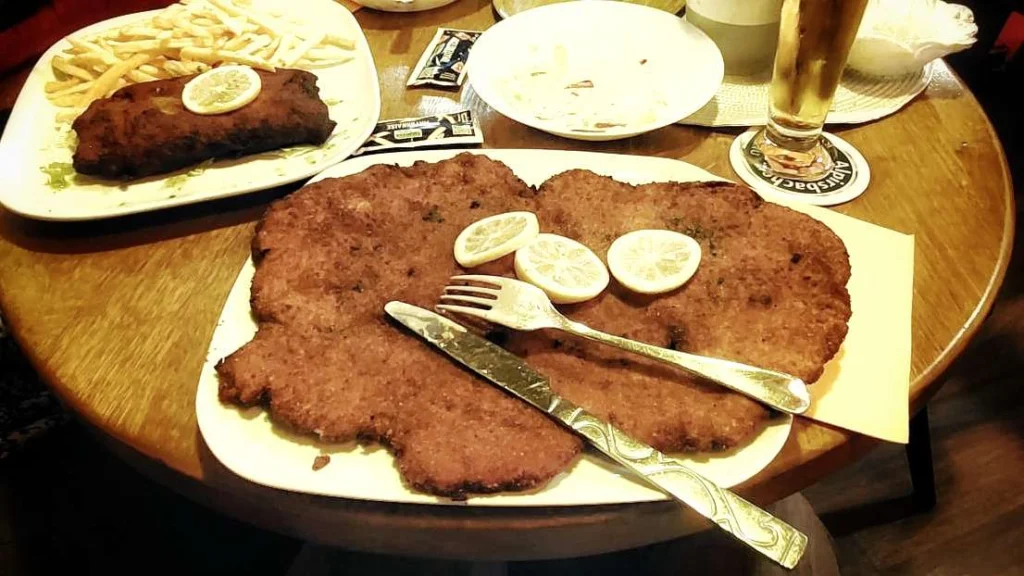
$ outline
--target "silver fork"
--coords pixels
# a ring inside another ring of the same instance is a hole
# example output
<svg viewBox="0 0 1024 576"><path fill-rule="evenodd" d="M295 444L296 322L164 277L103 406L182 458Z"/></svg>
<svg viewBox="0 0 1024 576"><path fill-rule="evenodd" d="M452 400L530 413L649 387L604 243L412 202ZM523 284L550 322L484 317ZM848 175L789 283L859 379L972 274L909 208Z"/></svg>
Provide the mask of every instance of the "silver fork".
<svg viewBox="0 0 1024 576"><path fill-rule="evenodd" d="M482 275L461 275L452 277L452 281L484 284L489 286L465 285L446 286L437 309L479 318L517 330L530 331L547 328L556 329L644 356L684 370L759 401L777 410L793 414L800 414L806 411L811 402L805 383L800 379L788 374L731 361L686 353L639 342L599 331L567 318L560 313L541 289L531 284L508 278Z"/></svg>

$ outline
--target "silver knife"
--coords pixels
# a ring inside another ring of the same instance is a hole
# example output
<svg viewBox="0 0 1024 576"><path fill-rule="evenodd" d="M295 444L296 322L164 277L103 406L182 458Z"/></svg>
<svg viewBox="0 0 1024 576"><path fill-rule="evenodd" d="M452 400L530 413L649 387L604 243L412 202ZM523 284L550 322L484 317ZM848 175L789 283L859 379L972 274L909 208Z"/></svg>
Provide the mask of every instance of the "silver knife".
<svg viewBox="0 0 1024 576"><path fill-rule="evenodd" d="M468 330L455 322L428 310L393 300L385 305L386 313L466 367L536 407L585 438L600 451L644 480L688 506L751 548L788 569L794 568L806 549L807 537L790 525L689 469L679 460L665 455L554 393L545 377L531 369L522 359Z"/></svg>

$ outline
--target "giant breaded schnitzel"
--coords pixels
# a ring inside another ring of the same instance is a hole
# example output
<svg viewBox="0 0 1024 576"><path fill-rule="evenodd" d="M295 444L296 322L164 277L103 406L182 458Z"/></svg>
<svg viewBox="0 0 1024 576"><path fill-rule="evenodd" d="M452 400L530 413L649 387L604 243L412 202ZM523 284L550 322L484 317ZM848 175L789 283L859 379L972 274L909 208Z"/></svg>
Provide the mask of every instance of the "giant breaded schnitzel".
<svg viewBox="0 0 1024 576"><path fill-rule="evenodd" d="M580 441L535 410L466 372L384 318L383 303L395 299L431 308L450 276L462 272L452 257L452 241L465 226L485 216L513 210L536 211L543 230L573 237L603 255L616 235L642 228L672 228L691 234L701 243L705 255L697 274L683 288L657 298L631 294L615 284L593 302L562 308L567 314L596 328L665 346L756 364L815 381L844 338L851 307L845 285L851 271L844 245L828 228L803 214L761 201L751 190L734 184L672 183L631 186L581 170L555 176L537 189L526 186L503 164L478 155L464 154L447 161L404 168L376 165L361 173L310 185L272 205L260 222L252 247L257 268L252 287L252 306L260 328L254 340L218 364L221 401L242 405L264 404L277 424L333 441L359 439L384 443L395 453L402 476L416 489L448 496L531 488L565 470L582 448ZM724 389L623 352L559 334L494 332L492 336L550 378L555 390L665 452L724 450L749 440L771 415L761 405ZM512 275L509 257L473 271Z"/></svg>

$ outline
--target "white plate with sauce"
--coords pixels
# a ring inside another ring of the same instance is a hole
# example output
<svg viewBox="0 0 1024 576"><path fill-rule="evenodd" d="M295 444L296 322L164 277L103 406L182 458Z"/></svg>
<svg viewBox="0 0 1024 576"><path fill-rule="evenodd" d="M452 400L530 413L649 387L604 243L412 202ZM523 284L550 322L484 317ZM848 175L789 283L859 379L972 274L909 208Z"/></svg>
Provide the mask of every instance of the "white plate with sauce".
<svg viewBox="0 0 1024 576"><path fill-rule="evenodd" d="M70 165L75 139L69 123L57 123L58 108L45 97L44 84L55 79L50 65L52 57L70 46L66 39L55 44L41 57L20 93L0 143L0 202L6 209L30 218L59 221L91 220L156 210L244 194L306 179L343 160L366 141L380 116L379 81L368 43L357 21L347 9L332 0L308 0L299 4L285 0L254 0L253 5L354 40L353 59L345 63L315 70L321 99L327 104L337 127L323 146L300 146L234 159L209 162L171 173L130 181L111 181L76 175ZM153 17L158 11L133 14L101 22L76 32L72 36L88 35Z"/></svg>
<svg viewBox="0 0 1024 576"><path fill-rule="evenodd" d="M477 94L494 109L513 120L564 138L599 141L627 138L674 124L702 108L715 95L724 78L724 63L718 47L704 33L681 18L657 9L623 2L569 2L533 8L501 22L486 31L473 47L468 65L469 82Z"/></svg>

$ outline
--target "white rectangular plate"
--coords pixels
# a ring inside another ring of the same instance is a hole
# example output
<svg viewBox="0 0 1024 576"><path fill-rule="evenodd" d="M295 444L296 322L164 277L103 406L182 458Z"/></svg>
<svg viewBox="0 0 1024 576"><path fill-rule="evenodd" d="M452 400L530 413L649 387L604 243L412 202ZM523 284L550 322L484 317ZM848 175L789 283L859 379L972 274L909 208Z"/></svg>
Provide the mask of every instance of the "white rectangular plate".
<svg viewBox="0 0 1024 576"><path fill-rule="evenodd" d="M271 423L262 408L242 409L220 403L217 396L218 382L214 367L217 362L251 340L257 330L249 306L250 285L254 269L251 260L245 264L229 296L216 329L199 382L196 401L197 418L202 435L213 454L233 472L256 483L293 491L366 500L413 503L495 506L592 505L664 500L665 496L628 476L624 471L598 456L586 453L574 466L540 490L524 493L508 493L472 497L461 503L416 492L403 484L391 455L383 448L327 445L310 436L295 436ZM506 163L526 184L537 185L555 174L572 169L586 169L634 184L656 181L695 181L720 179L685 162L661 158L545 150L481 150L476 152ZM750 444L726 454L681 456L692 468L728 488L746 480L767 466L783 448L792 426L792 417L787 416L766 427ZM355 158L335 166L313 179L348 176L376 164L410 165L419 160L436 162L463 151L441 151L396 153ZM310 466L320 453L330 454L330 464L316 472Z"/></svg>
<svg viewBox="0 0 1024 576"><path fill-rule="evenodd" d="M338 125L325 145L293 148L286 154L272 152L230 160L128 182L120 182L77 176L62 190L52 188L43 169L52 163L70 163L73 150L69 144L69 124L57 124L58 109L45 97L44 84L54 79L50 63L54 55L70 46L66 39L55 44L41 57L22 89L0 143L0 203L13 212L35 219L70 221L96 219L155 210L248 193L305 179L344 159L365 142L380 116L379 85L375 66L367 41L351 12L333 0L254 0L255 6L272 10L354 40L356 45L351 62L316 70L321 98L329 104L330 116ZM142 12L104 21L76 32L73 36L88 35L150 17L156 12Z"/></svg>

